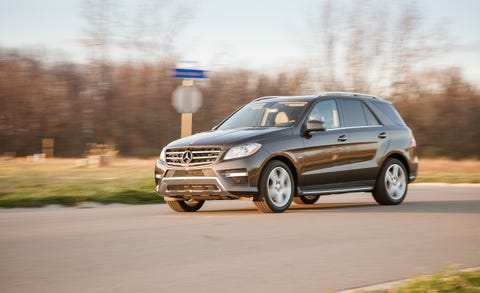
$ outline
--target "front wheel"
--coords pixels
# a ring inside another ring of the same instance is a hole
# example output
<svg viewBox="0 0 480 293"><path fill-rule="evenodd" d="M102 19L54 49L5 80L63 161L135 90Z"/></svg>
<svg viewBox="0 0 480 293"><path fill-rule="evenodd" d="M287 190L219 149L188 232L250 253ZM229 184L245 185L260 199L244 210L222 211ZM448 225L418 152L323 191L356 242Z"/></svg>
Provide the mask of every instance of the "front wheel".
<svg viewBox="0 0 480 293"><path fill-rule="evenodd" d="M290 170L286 164L280 161L271 161L264 168L261 175L259 185L259 195L254 199L254 203L259 211L266 213L280 213L285 211L291 204L294 193L294 182L292 174Z"/></svg>
<svg viewBox="0 0 480 293"><path fill-rule="evenodd" d="M178 212L194 212L199 210L203 205L205 201L203 200L198 200L189 199L191 200L183 201L167 201L168 204L171 209Z"/></svg>
<svg viewBox="0 0 480 293"><path fill-rule="evenodd" d="M401 203L405 199L408 187L407 172L402 162L396 159L388 159L384 164L381 170L374 189L372 193L374 198L376 202L382 205L396 205Z"/></svg>

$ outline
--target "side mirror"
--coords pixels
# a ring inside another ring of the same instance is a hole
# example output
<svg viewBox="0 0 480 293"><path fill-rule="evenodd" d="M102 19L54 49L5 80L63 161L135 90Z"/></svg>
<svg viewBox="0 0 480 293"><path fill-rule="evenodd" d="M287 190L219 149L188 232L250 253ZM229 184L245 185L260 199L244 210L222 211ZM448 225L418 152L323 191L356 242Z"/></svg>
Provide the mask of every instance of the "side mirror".
<svg viewBox="0 0 480 293"><path fill-rule="evenodd" d="M304 131L307 136L308 134L309 136L310 132L317 131L325 131L326 129L323 121L313 120L311 120L307 122L305 131Z"/></svg>

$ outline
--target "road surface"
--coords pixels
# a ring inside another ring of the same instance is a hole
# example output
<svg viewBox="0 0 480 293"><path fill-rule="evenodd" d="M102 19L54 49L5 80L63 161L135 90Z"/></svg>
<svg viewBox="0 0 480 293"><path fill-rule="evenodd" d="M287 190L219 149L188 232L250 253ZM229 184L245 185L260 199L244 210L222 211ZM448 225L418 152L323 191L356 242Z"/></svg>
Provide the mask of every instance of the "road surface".
<svg viewBox="0 0 480 293"><path fill-rule="evenodd" d="M0 292L318 292L342 290L439 271L449 267L462 268L480 266L480 185L419 185L411 185L407 200L401 206L377 206L368 193L324 196L313 206L294 205L285 214L259 214L248 201L223 201L208 202L199 212L191 214L173 212L165 205L131 206L88 208L57 208L0 210Z"/></svg>

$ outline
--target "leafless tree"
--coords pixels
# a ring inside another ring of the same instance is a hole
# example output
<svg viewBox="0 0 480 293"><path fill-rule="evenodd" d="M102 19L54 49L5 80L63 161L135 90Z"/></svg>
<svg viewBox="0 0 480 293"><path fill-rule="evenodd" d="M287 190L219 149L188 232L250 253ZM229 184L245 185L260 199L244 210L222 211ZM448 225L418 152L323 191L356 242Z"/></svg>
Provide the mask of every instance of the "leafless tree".
<svg viewBox="0 0 480 293"><path fill-rule="evenodd" d="M360 91L374 91L380 94L388 94L395 85L401 85L411 72L418 69L418 64L422 61L434 56L439 53L442 46L438 45L438 34L427 33L426 28L422 22L422 15L414 2L399 4L399 9L395 9L391 3L382 1L358 1L347 7L330 0L325 0L316 8L317 13L312 15L308 24L312 32L312 39L316 44L317 50L312 53L319 61L316 70L322 73L315 82L319 84L326 90L332 90L332 85L338 89Z"/></svg>

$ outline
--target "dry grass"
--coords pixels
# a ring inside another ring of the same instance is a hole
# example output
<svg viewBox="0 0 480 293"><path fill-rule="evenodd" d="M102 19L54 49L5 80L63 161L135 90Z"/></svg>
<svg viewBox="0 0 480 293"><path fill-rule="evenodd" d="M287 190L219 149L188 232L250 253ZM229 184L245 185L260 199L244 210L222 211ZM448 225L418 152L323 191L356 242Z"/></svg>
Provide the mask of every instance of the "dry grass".
<svg viewBox="0 0 480 293"><path fill-rule="evenodd" d="M476 269L471 271L463 271L465 272L450 270L430 275L417 277L402 283L396 286L382 290L364 291L363 290L355 291L361 293L419 293L428 292L461 293L480 292L480 270Z"/></svg>
<svg viewBox="0 0 480 293"><path fill-rule="evenodd" d="M419 174L417 182L434 182L457 183L480 183L480 160L454 160L443 158L438 159L421 159L419 166Z"/></svg>
<svg viewBox="0 0 480 293"><path fill-rule="evenodd" d="M421 159L419 169L420 173L445 172L456 172L476 174L480 173L480 160L453 160L444 158L436 159L429 159Z"/></svg>
<svg viewBox="0 0 480 293"><path fill-rule="evenodd" d="M124 203L133 204L162 203L162 199L154 193L154 166L156 158L146 159L134 159L126 158L116 159L106 167L98 168L80 167L76 166L77 159L48 159L44 162L33 163L23 159L14 159L6 160L0 158L0 207L37 207L49 204L76 205L84 201L91 201L105 203ZM419 175L416 182L474 183L480 183L480 160L469 160L457 161L446 159L422 159L420 163Z"/></svg>
<svg viewBox="0 0 480 293"><path fill-rule="evenodd" d="M49 204L57 204L73 206L85 201L91 201L103 203L119 203L136 204L159 203L164 202L154 191L154 169L155 159L148 160L128 159L117 159L105 167L80 167L76 165L77 159L48 159L43 162L31 162L21 159L16 160L0 160L0 207L37 207Z"/></svg>

